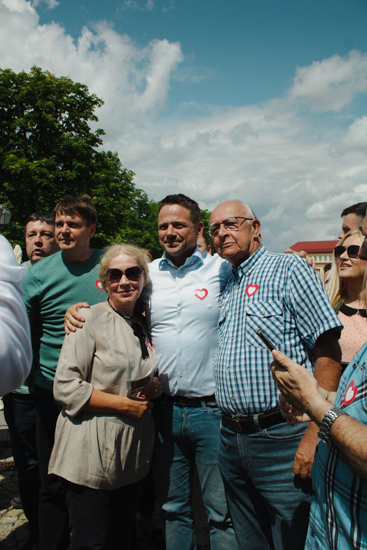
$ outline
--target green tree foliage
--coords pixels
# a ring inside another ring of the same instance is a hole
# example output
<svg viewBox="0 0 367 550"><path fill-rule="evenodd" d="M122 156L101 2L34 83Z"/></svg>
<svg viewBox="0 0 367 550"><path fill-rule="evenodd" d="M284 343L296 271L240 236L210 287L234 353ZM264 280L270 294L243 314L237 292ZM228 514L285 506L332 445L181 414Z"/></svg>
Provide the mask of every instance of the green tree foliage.
<svg viewBox="0 0 367 550"><path fill-rule="evenodd" d="M94 111L104 103L95 94L90 94L87 87L66 77L57 77L34 66L30 72L15 73L9 69L0 70L0 202L12 212L12 222L4 233L13 243L23 245L23 226L29 214L39 210L51 211L56 203L63 198L87 194L91 196L96 206L99 217L97 231L92 244L97 247L103 247L112 242L132 242L149 249L155 257L161 254L157 238L156 223L157 204L147 198L146 193L136 188L133 182L134 173L123 168L116 153L99 151L104 131L100 129L92 131L89 124L98 120Z"/></svg>
<svg viewBox="0 0 367 550"><path fill-rule="evenodd" d="M206 232L208 232L209 222L211 212L206 209L201 209L201 218L204 225L204 228Z"/></svg>

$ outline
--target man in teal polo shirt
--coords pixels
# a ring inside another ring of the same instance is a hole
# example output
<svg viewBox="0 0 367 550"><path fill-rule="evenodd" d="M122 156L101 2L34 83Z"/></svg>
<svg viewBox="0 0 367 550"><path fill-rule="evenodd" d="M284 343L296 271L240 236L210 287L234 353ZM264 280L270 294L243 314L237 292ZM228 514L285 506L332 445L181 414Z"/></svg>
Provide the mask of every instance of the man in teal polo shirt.
<svg viewBox="0 0 367 550"><path fill-rule="evenodd" d="M56 476L48 475L48 463L53 445L55 426L59 411L54 400L52 390L54 376L60 351L64 338L64 315L67 307L84 299L91 305L105 300L105 293L100 289L98 272L100 259L104 252L90 248L90 241L96 230L97 213L89 197L81 197L65 199L57 204L54 210L55 224L55 238L60 251L33 266L24 282L25 301L31 324L39 328L39 366L35 378L35 385L37 417L37 446L41 484L39 515L40 550L66 549L69 544L69 524L65 500L59 480Z"/></svg>

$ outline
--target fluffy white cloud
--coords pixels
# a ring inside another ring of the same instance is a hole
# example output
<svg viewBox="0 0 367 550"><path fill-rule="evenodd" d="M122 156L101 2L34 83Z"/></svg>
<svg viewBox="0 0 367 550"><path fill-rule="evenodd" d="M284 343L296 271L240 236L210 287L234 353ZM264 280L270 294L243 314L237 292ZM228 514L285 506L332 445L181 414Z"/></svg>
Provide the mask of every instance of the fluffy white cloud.
<svg viewBox="0 0 367 550"><path fill-rule="evenodd" d="M154 4L153 0L146 0L148 1L142 3L135 0L125 0L125 2L121 5L122 9L130 9L144 11L150 11L154 8Z"/></svg>
<svg viewBox="0 0 367 550"><path fill-rule="evenodd" d="M185 76L179 72L183 54L180 44L162 40L155 40L140 48L129 36L119 34L104 21L82 29L76 42L58 24L40 25L36 9L26 0L0 0L0 55L3 67L9 67L16 71L29 70L33 63L58 75L66 75L89 86L90 90L104 99L105 105L98 111L99 125L107 132L104 147L118 152L124 165L136 173L136 183L156 201L169 193L183 192L197 199L203 208L211 209L221 201L236 197L247 201L263 222L263 242L273 250L281 250L299 240L335 238L339 231L341 210L348 205L367 199L366 173L367 117L344 117L329 112L326 124L318 111L336 111L351 103L356 94L367 92L367 54L352 52L346 59L337 56L297 69L293 85L285 96L263 104L234 107L217 107L187 103L169 116L160 116L165 110L171 87ZM304 112L304 103L316 113L311 115Z"/></svg>
<svg viewBox="0 0 367 550"><path fill-rule="evenodd" d="M367 116L363 116L362 118L357 118L349 128L347 133L341 144L341 152L351 152L360 153L364 156L366 155L367 147Z"/></svg>
<svg viewBox="0 0 367 550"><path fill-rule="evenodd" d="M32 3L32 4L34 7L38 7L40 4L44 2L48 7L49 9L53 9L57 7L59 4L60 3L56 0L33 0Z"/></svg>
<svg viewBox="0 0 367 550"><path fill-rule="evenodd" d="M76 44L59 24L41 25L36 11L26 0L0 0L0 55L3 67L9 67L16 71L29 69L35 64L56 74L68 75L73 79L87 84L91 91L102 97L106 104L103 114L103 122L110 136L115 137L123 127L159 113L165 106L169 90L172 73L183 59L180 43L171 43L166 40L154 40L143 48L139 48L127 35L120 35L105 22L99 22L91 29L84 27Z"/></svg>
<svg viewBox="0 0 367 550"><path fill-rule="evenodd" d="M290 99L302 102L312 110L318 112L333 111L339 111L353 100L354 96L359 93L366 93L367 87L367 53L362 54L360 51L351 51L349 56L343 58L338 55L333 56L320 62L313 62L311 66L307 67L297 67L293 85L290 91Z"/></svg>

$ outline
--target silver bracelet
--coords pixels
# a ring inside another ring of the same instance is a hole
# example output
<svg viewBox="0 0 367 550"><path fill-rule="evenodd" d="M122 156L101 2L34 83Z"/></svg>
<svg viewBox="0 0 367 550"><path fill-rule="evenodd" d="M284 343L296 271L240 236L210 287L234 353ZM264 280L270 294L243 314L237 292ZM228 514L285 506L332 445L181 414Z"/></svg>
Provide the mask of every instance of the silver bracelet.
<svg viewBox="0 0 367 550"><path fill-rule="evenodd" d="M319 428L318 436L320 439L322 441L330 447L333 447L330 437L330 431L332 426L334 422L338 417L342 415L347 415L340 407L334 407L326 412L320 425L320 430Z"/></svg>

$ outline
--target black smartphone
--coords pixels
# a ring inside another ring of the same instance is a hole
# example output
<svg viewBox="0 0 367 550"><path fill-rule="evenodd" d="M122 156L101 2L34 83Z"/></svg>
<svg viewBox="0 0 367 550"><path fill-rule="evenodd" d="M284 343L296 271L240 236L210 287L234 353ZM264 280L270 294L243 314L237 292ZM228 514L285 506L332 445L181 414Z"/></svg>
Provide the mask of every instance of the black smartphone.
<svg viewBox="0 0 367 550"><path fill-rule="evenodd" d="M275 346L271 341L271 340L264 335L260 329L256 330L256 333L265 345L269 350L270 352L277 348Z"/></svg>

